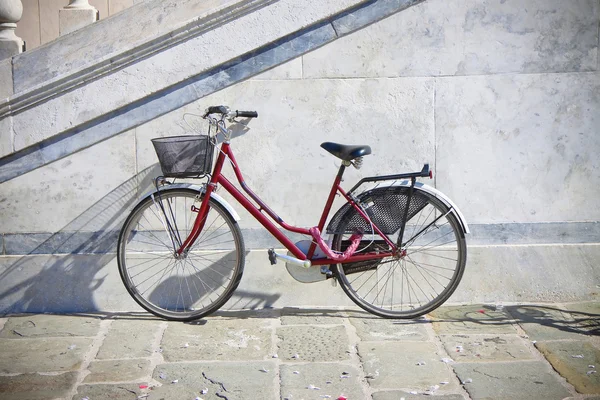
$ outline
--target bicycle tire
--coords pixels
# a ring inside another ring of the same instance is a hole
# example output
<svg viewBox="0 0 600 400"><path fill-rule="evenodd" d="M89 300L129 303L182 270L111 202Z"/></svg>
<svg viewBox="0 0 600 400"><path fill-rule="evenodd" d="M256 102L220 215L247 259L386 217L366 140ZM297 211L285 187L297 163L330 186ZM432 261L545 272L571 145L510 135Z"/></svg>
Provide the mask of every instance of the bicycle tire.
<svg viewBox="0 0 600 400"><path fill-rule="evenodd" d="M408 242L411 237L439 217L436 223L428 228L425 233L404 247L406 255L400 258L391 257L367 262L335 265L333 271L346 295L356 304L366 311L384 318L413 319L429 313L441 305L453 294L463 276L466 263L466 241L459 221L446 205L428 193L415 188L413 194L419 197L425 205L404 224L399 221L398 226L405 225L404 239ZM344 232L350 221L357 222L356 210L350 209L342 219L332 242L332 248L336 251L342 251L349 234ZM376 240L364 251L373 251L378 247L382 250L389 250L389 245L376 235ZM371 233L365 233L362 243L367 244L372 238ZM395 298L394 286L400 284L400 296ZM389 237L397 242L400 229ZM402 195L408 196L409 188L402 188ZM391 212L397 217L398 213ZM369 197L373 199L372 192ZM455 251L456 257L452 255Z"/></svg>
<svg viewBox="0 0 600 400"><path fill-rule="evenodd" d="M199 209L203 196L193 189L167 188L141 201L128 216L119 235L117 254L119 273L128 292L139 305L149 312L164 319L178 321L189 321L201 318L217 310L231 298L242 277L245 260L245 251L243 238L237 223L226 209L214 199L209 199L209 212L206 219L205 227L185 258L176 259L174 248L188 236L197 215L192 209L193 204ZM173 228L173 233L169 236L167 220Z"/></svg>

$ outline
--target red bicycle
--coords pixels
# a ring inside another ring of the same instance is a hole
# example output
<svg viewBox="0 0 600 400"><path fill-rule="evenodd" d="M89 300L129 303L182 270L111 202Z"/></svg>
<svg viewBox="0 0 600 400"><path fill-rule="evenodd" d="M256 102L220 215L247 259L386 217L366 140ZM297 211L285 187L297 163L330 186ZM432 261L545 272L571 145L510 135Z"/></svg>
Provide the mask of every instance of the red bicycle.
<svg viewBox="0 0 600 400"><path fill-rule="evenodd" d="M417 178L433 178L427 163L420 172L363 178L348 192L340 186L344 170L350 166L361 168L363 157L371 153L370 147L325 142L321 147L342 161L317 225L309 229L288 225L250 189L245 182L231 147L232 132L227 123L239 122L237 118L257 118L255 111L232 111L223 105L207 108L204 117L210 126L208 135L168 137L153 140L164 176L156 179L156 189L141 200L128 216L120 233L118 245L118 264L121 277L128 291L138 304L151 313L170 320L188 321L200 318L217 310L231 297L241 280L245 259L245 247L236 212L216 191L219 186L225 189L290 252L284 255L269 249L269 261L274 265L280 258L295 279L305 283L331 279L337 280L345 292L359 307L378 316L392 318L416 318L433 310L446 301L458 286L465 269L467 224L459 210L445 195L435 189L417 182ZM245 195L221 173L227 159ZM170 182L166 178L208 178L204 186ZM342 195L346 202L326 224L336 194ZM308 239L293 243L275 224L287 231L305 235ZM223 140L219 148L216 140L220 134ZM218 155L213 167L215 147Z"/></svg>

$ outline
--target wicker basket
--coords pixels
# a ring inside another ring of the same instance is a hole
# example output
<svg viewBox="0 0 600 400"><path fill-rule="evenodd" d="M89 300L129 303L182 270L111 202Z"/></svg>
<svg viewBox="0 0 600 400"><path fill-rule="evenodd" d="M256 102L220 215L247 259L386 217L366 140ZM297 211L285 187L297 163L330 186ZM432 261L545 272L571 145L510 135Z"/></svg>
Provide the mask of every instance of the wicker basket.
<svg viewBox="0 0 600 400"><path fill-rule="evenodd" d="M178 136L157 138L152 140L164 176L175 178L189 178L200 177L211 172L214 149L214 144L209 135L196 135L192 136Z"/></svg>

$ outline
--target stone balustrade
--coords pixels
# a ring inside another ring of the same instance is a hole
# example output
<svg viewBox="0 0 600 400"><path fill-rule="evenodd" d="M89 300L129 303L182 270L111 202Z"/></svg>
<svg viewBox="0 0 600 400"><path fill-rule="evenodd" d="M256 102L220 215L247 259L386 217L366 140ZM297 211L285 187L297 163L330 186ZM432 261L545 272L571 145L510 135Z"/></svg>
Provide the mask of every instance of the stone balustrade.
<svg viewBox="0 0 600 400"><path fill-rule="evenodd" d="M0 60L6 59L22 52L23 51L24 43L22 39L15 34L16 24L21 18L23 13L23 6L21 0L2 0L0 3Z"/></svg>
<svg viewBox="0 0 600 400"><path fill-rule="evenodd" d="M69 4L59 11L59 35L62 36L82 28L98 20L99 16L98 10L89 4L88 0L70 0Z"/></svg>

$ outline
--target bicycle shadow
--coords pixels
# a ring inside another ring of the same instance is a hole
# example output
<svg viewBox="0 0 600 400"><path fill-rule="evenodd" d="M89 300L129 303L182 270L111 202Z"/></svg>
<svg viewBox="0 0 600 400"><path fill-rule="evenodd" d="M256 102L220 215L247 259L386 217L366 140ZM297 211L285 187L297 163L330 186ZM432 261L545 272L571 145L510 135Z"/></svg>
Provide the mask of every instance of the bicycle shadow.
<svg viewBox="0 0 600 400"><path fill-rule="evenodd" d="M115 259L119 231L129 212L141 197L153 188L153 178L161 174L159 166L155 164L132 177L107 194L57 232L45 235L42 239L30 245L26 251L10 257L3 257L4 265L0 265L0 314L31 313L72 313L106 311L119 309L140 310L127 293L118 275ZM257 293L247 292L242 294L246 300L268 307L277 299ZM99 295L105 296L100 301L96 300ZM14 262L5 262L14 257Z"/></svg>
<svg viewBox="0 0 600 400"><path fill-rule="evenodd" d="M578 310L572 307L569 309L543 305L529 304L522 305L510 305L498 310L495 306L485 305L474 305L459 307L443 307L431 313L432 321L438 324L451 324L458 323L475 326L479 325L494 326L499 328L516 324L526 327L542 327L542 329L555 329L562 332L585 335L600 336L600 305L598 313Z"/></svg>

